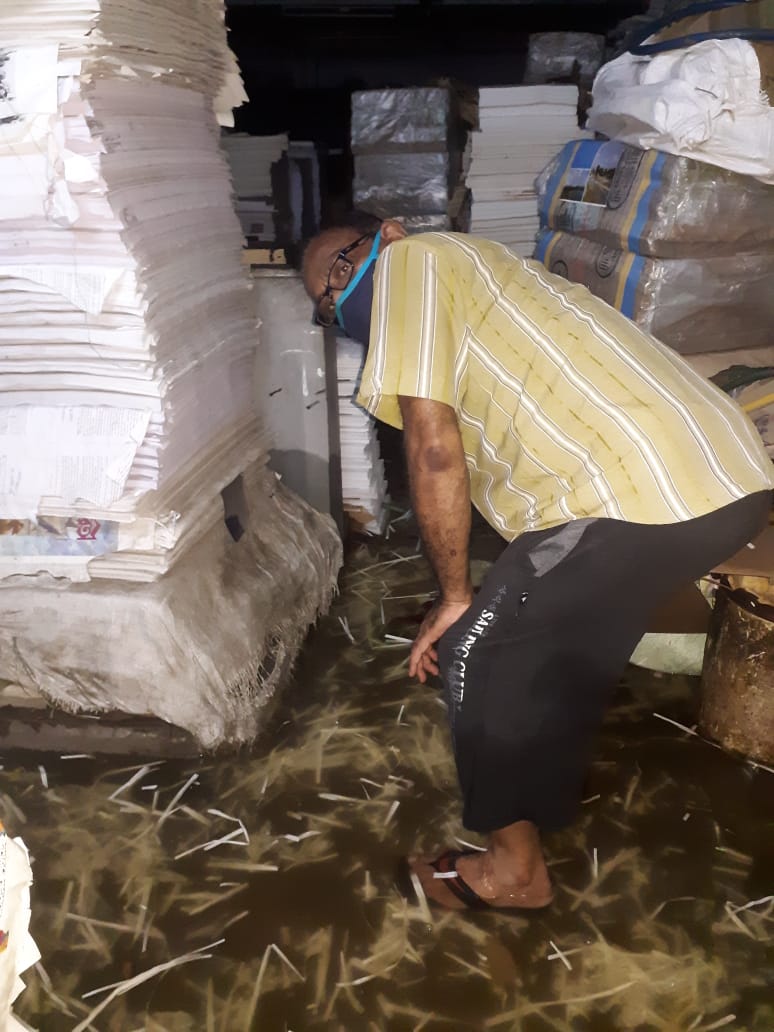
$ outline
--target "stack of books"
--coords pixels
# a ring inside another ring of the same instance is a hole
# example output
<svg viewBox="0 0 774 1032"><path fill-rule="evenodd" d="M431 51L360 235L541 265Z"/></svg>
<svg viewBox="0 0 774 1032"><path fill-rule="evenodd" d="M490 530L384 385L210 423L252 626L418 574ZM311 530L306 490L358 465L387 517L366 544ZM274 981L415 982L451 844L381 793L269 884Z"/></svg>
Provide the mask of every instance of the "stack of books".
<svg viewBox="0 0 774 1032"><path fill-rule="evenodd" d="M389 500L384 465L381 455L375 419L356 403L355 399L364 362L364 348L358 343L344 336L337 338L337 368L343 509L351 520L362 529L370 533L380 534L384 532L389 514Z"/></svg>
<svg viewBox="0 0 774 1032"><path fill-rule="evenodd" d="M577 124L578 88L572 84L481 88L479 96L479 129L471 135L466 160L468 186L472 194L471 233L503 243L521 256L531 256L539 227L537 196L535 188L536 177L568 140L584 137Z"/></svg>

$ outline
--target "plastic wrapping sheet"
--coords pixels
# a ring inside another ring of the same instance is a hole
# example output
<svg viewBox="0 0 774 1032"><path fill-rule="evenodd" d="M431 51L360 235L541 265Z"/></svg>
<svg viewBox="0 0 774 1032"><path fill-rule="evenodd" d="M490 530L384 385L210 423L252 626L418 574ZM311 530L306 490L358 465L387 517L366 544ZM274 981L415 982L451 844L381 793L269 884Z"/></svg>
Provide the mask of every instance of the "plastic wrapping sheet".
<svg viewBox="0 0 774 1032"><path fill-rule="evenodd" d="M453 229L451 216L444 214L434 215L426 214L421 215L395 216L410 235L422 233L447 231Z"/></svg>
<svg viewBox="0 0 774 1032"><path fill-rule="evenodd" d="M577 64L580 82L590 85L602 62L605 48L605 39L602 35L580 32L549 32L530 35L526 70L524 79L525 83L543 83L559 79L572 78Z"/></svg>
<svg viewBox="0 0 774 1032"><path fill-rule="evenodd" d="M627 52L601 68L593 86L593 103L586 128L631 144L688 156L774 183L774 111L764 90L766 83L763 67L772 63L773 45L754 47L750 42L735 38L709 40L681 49L642 58Z"/></svg>
<svg viewBox="0 0 774 1032"><path fill-rule="evenodd" d="M406 88L355 92L352 97L351 143L353 153L358 154L371 151L381 152L408 147L442 149L446 147L450 132L452 101L448 88Z"/></svg>
<svg viewBox="0 0 774 1032"><path fill-rule="evenodd" d="M774 251L774 188L755 179L687 157L675 156L653 150L648 151L617 141L587 140L568 142L537 180L541 226L584 236L605 246L625 249L642 255L675 258L708 255L729 255L742 251Z"/></svg>
<svg viewBox="0 0 774 1032"><path fill-rule="evenodd" d="M624 313L647 331L682 354L702 353L727 350L737 345L748 348L763 347L771 341L771 328L774 323L774 255L742 254L730 257L712 257L677 259L654 259L604 247L594 241L559 232L543 231L540 235L535 255L550 271L589 288L593 293Z"/></svg>
<svg viewBox="0 0 774 1032"><path fill-rule="evenodd" d="M270 470L254 468L244 474L232 514L243 533L234 541L222 515L161 581L136 586L109 580L73 585L47 576L11 578L0 589L0 678L47 699L55 707L71 712L116 712L155 716L188 730L204 749L252 741L261 728L266 704L285 681L310 624L329 606L342 556L341 542L331 519L313 510L280 484Z"/></svg>
<svg viewBox="0 0 774 1032"><path fill-rule="evenodd" d="M459 164L459 155L450 155L444 152L429 153L378 154L358 155L355 159L354 202L357 207L380 217L390 217L397 211L406 215L446 214L449 204L454 171Z"/></svg>

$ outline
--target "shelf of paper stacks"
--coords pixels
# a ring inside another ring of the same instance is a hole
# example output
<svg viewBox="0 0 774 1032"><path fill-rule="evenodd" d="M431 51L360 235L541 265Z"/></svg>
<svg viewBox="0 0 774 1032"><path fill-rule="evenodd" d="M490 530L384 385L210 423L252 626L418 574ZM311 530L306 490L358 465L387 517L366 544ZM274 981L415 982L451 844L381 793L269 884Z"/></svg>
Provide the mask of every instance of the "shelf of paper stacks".
<svg viewBox="0 0 774 1032"><path fill-rule="evenodd" d="M471 134L466 158L468 186L472 194L471 233L503 243L520 256L531 256L539 226L535 179L566 141L587 136L577 125L578 88L573 85L535 85L482 88L479 93L479 129Z"/></svg>
<svg viewBox="0 0 774 1032"><path fill-rule="evenodd" d="M40 954L29 932L29 926L31 913L30 890L33 879L28 851L21 838L11 838L0 823L0 1027L6 1032L25 1032L29 1027L14 1017L11 1006L25 987L21 975L40 960Z"/></svg>
<svg viewBox="0 0 774 1032"><path fill-rule="evenodd" d="M732 341L750 350L771 345L774 315L774 187L747 176L690 158L641 148L618 141L588 140L567 144L538 178L541 235L535 254L552 271L584 285L668 345L685 355L728 350Z"/></svg>
<svg viewBox="0 0 774 1032"><path fill-rule="evenodd" d="M410 233L467 228L467 201L462 162L470 114L466 103L448 86L357 91L352 96L351 145L354 161L353 199L356 208L379 217L400 219Z"/></svg>
<svg viewBox="0 0 774 1032"><path fill-rule="evenodd" d="M342 489L344 511L355 525L369 533L380 534L384 532L389 514L389 500L384 466L374 418L355 401L364 361L364 348L358 343L344 336L336 338L339 421L340 434Z"/></svg>
<svg viewBox="0 0 774 1032"><path fill-rule="evenodd" d="M245 238L255 238L262 243L273 244L277 238L277 215L272 177L272 169L288 151L288 134L279 134L271 136L255 136L244 133L223 133L221 141L227 156L234 186L235 206Z"/></svg>
<svg viewBox="0 0 774 1032"><path fill-rule="evenodd" d="M191 730L202 744L250 739L256 732L259 697L271 692L319 608L326 605L341 555L333 523L287 492L266 467L267 443L255 405L252 370L259 333L249 277L241 262L241 235L219 131L246 96L226 37L223 0L94 0L43 0L32 15L27 0L4 0L0 10L0 173L4 187L0 206L0 579L0 677L36 688L62 708L154 713ZM225 489L242 497L242 519L226 527Z"/></svg>

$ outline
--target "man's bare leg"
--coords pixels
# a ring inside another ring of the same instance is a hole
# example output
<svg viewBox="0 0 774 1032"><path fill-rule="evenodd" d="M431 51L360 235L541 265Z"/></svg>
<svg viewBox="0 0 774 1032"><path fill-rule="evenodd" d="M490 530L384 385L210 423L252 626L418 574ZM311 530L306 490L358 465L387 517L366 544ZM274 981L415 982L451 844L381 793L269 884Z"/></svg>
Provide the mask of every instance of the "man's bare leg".
<svg viewBox="0 0 774 1032"><path fill-rule="evenodd" d="M456 867L461 877L482 899L493 906L532 909L546 906L553 899L553 892L541 846L537 827L529 821L520 821L491 833L488 849L484 852L462 857L457 862ZM437 902L452 909L465 909L465 905L449 891L443 879L434 878L435 871L430 862L431 858L411 858L410 867L419 878L427 896Z"/></svg>

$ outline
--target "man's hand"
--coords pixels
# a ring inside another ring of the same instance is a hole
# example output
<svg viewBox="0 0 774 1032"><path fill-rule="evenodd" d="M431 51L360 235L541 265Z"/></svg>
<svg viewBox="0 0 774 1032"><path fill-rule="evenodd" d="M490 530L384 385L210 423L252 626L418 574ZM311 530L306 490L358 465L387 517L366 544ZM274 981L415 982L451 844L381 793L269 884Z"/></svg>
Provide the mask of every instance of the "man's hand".
<svg viewBox="0 0 774 1032"><path fill-rule="evenodd" d="M434 604L422 623L419 633L412 647L409 660L409 676L416 676L421 683L425 684L428 674L439 675L437 650L434 646L441 637L471 606L472 596L467 601L447 602L440 600Z"/></svg>

